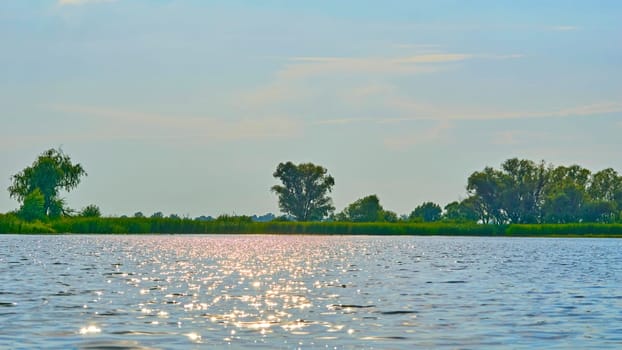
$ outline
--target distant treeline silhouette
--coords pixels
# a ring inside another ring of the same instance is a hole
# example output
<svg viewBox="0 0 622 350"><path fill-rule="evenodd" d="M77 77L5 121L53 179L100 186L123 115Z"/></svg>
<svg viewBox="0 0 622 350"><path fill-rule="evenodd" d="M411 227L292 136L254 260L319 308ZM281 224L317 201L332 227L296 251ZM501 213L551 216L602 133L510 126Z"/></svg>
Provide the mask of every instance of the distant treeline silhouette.
<svg viewBox="0 0 622 350"><path fill-rule="evenodd" d="M622 198L622 177L614 170L609 168L594 173L578 165L556 167L550 164L515 158L506 160L499 169L487 167L470 175L467 180L466 197L442 207L434 202L425 202L415 207L410 214L400 216L382 206L377 195L373 194L360 198L336 214L330 195L336 181L324 167L310 163L295 164L291 162L279 163L273 176L282 182L270 188L277 196L282 216L267 214L263 216L202 216L194 220L172 214L166 218L160 211L147 218L142 212L135 213L133 217L103 218L99 206L92 204L79 211L71 210L59 193L75 189L86 172L80 164L74 164L62 150L50 149L41 154L33 164L13 176L9 194L20 202L19 210L0 216L0 232L31 233L79 232L84 233L247 233L408 234L527 234L553 228L542 224L568 224L563 226L554 226L559 234L567 234L567 228L574 227L577 233L591 233L614 234L618 229L618 225L607 225L621 222ZM603 225L585 225L590 223Z"/></svg>

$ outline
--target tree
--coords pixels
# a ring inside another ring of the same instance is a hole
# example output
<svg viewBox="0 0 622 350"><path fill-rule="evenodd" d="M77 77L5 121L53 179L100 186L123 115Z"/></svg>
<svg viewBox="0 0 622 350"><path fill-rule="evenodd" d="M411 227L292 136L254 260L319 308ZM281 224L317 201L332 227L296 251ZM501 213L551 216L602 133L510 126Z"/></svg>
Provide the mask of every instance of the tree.
<svg viewBox="0 0 622 350"><path fill-rule="evenodd" d="M503 192L501 196L502 200L502 207L510 223L536 223L541 221L541 209L544 199L544 193L548 178L548 169L543 161L537 164L529 160L520 160L516 157L505 161L502 165L503 174L502 181L504 181Z"/></svg>
<svg viewBox="0 0 622 350"><path fill-rule="evenodd" d="M372 195L359 199L352 203L335 217L339 221L367 222L390 221L388 222L397 221L397 215L394 213L386 212L380 204L378 197L375 195ZM392 218L394 214L395 218Z"/></svg>
<svg viewBox="0 0 622 350"><path fill-rule="evenodd" d="M335 183L333 177L327 174L327 170L323 167L309 163L305 163L296 165L291 162L286 163L279 163L276 170L273 174L274 177L280 179L283 185L275 185L270 189L278 195L280 211L292 216L299 221L308 221L321 220L334 211L331 198L326 195L331 191Z"/></svg>
<svg viewBox="0 0 622 350"><path fill-rule="evenodd" d="M387 222L398 222L399 220L398 214L394 212L389 210L383 210L381 214L382 214L382 220L380 221Z"/></svg>
<svg viewBox="0 0 622 350"><path fill-rule="evenodd" d="M92 204L87 206L80 212L80 216L85 217L101 217L101 213L100 208L96 205Z"/></svg>
<svg viewBox="0 0 622 350"><path fill-rule="evenodd" d="M445 206L445 212L443 218L450 221L478 221L479 217L474 207L475 203L475 197L469 197L459 202L455 201L450 203Z"/></svg>
<svg viewBox="0 0 622 350"><path fill-rule="evenodd" d="M546 222L555 223L565 223L578 222L582 221L582 217L584 212L583 206L585 202L585 193L584 188L576 184L568 183L567 184L557 189L548 196L544 206L544 218Z"/></svg>
<svg viewBox="0 0 622 350"><path fill-rule="evenodd" d="M615 202L611 201L598 200L588 201L583 205L582 212L582 222L592 222L609 223L615 221L616 217L616 206Z"/></svg>
<svg viewBox="0 0 622 350"><path fill-rule="evenodd" d="M468 179L467 189L469 193L474 198L474 207L479 216L479 220L483 223L491 223L502 224L507 221L507 216L503 208L503 196L504 186L507 182L504 178L503 173L487 166L482 172L474 172Z"/></svg>
<svg viewBox="0 0 622 350"><path fill-rule="evenodd" d="M43 209L44 215L55 217L59 216L66 212L64 200L58 196L61 190L69 191L77 187L80 182L82 176L88 175L80 164L73 164L70 158L59 149L49 149L40 155L34 163L20 172L12 176L12 184L8 189L10 196L16 199L20 202L25 202L26 197L32 194L35 190L39 190L44 200Z"/></svg>
<svg viewBox="0 0 622 350"><path fill-rule="evenodd" d="M609 168L600 171L592 175L589 185L587 189L588 194L592 200L601 201L616 201L622 192L622 179L614 169Z"/></svg>
<svg viewBox="0 0 622 350"><path fill-rule="evenodd" d="M439 221L441 217L442 211L441 207L439 205L432 202L426 202L414 208L416 209L410 214L409 220L419 220L427 222Z"/></svg>
<svg viewBox="0 0 622 350"><path fill-rule="evenodd" d="M542 209L545 199L545 193L548 183L550 170L543 161L538 163L528 160L523 160L516 158L505 160L499 171L487 166L483 171L474 173L469 177L467 188L471 197L475 198L475 208L484 223L493 222L497 224L512 223L536 223L542 221Z"/></svg>
<svg viewBox="0 0 622 350"><path fill-rule="evenodd" d="M23 204L18 212L18 216L28 221L41 220L45 218L44 197L40 190L36 188L24 198Z"/></svg>

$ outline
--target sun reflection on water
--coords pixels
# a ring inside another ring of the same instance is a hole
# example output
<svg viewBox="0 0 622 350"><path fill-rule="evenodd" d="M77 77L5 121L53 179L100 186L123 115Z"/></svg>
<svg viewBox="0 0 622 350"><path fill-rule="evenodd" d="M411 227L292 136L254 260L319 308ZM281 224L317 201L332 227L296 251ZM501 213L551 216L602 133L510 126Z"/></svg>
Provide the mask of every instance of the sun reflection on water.
<svg viewBox="0 0 622 350"><path fill-rule="evenodd" d="M124 266L131 265L120 263L115 267L114 281L124 280L126 285L131 286L142 301L138 306L143 317L178 318L181 311L185 321L179 324L195 324L207 321L212 324L231 329L227 339L231 341L240 336L235 330L266 335L276 331L300 334L309 334L303 329L311 327L321 327L330 332L347 331L341 329L345 326L317 319L325 314L324 303L314 304L310 296L317 293L322 301L339 298L339 293L324 293L323 289L345 288L343 284L336 280L327 280L330 271L322 264L333 258L332 254L339 253L328 249L321 238L305 237L305 244L301 246L295 237L272 237L259 239L239 236L228 238L221 237L217 239L188 237L166 239L166 245L155 245L151 242L142 248L145 256L153 256L148 260L142 260L140 255L130 256L144 273L137 275L130 271L123 271ZM199 333L191 332L185 335L192 341L201 340ZM160 322L151 320L149 324L159 326Z"/></svg>
<svg viewBox="0 0 622 350"><path fill-rule="evenodd" d="M615 318L621 306L621 252L619 240L549 240L439 237L237 236L107 236L83 236L15 237L8 235L0 249L0 348L156 349L217 348L385 348L398 349L423 348L543 348L569 344L577 348L619 348L620 334Z"/></svg>
<svg viewBox="0 0 622 350"><path fill-rule="evenodd" d="M84 335L91 334L101 333L101 328L98 327L94 325L90 325L80 328L79 333L80 334Z"/></svg>

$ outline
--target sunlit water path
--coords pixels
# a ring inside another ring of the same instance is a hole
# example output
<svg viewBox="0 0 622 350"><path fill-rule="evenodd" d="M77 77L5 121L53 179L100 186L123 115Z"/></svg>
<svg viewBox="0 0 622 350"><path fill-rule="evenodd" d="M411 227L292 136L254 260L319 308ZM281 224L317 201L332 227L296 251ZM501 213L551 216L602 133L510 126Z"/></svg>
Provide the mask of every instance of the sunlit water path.
<svg viewBox="0 0 622 350"><path fill-rule="evenodd" d="M385 349L439 348L581 348L622 348L622 239L525 239L434 237L279 236L34 236L0 235L0 348L157 349L217 348L316 349L370 348Z"/></svg>

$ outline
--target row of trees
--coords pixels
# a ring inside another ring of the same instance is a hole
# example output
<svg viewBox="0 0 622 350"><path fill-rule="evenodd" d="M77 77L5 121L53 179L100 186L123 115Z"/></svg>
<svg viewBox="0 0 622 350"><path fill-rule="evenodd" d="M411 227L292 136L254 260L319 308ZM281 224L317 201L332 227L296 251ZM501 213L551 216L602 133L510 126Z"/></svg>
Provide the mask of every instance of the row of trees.
<svg viewBox="0 0 622 350"><path fill-rule="evenodd" d="M324 167L308 164L280 163L273 176L282 180L283 185L272 187L279 197L279 209L300 221L322 220L327 218L338 221L365 222L394 222L400 220L432 222L440 220L500 224L593 222L612 222L619 219L622 208L622 177L614 170L610 168L594 173L577 165L555 167L544 162L536 163L530 160L512 158L504 162L499 170L488 166L482 171L474 172L467 180L467 197L463 200L450 203L442 210L438 204L427 202L420 205L408 216L399 218L395 213L384 209L376 195L369 195L354 202L335 215L331 199L328 195L335 182Z"/></svg>
<svg viewBox="0 0 622 350"><path fill-rule="evenodd" d="M487 167L482 171L473 173L468 179L467 189L470 196L461 205L476 213L477 217L481 222L501 224L512 223L558 223L581 222L611 222L617 220L622 209L622 177L614 170L610 168L593 173L577 165L555 167L547 164L513 158L504 162L499 170Z"/></svg>
<svg viewBox="0 0 622 350"><path fill-rule="evenodd" d="M467 180L467 197L463 200L450 203L443 209L436 203L426 202L416 207L410 215L400 217L394 212L384 209L376 195L368 195L348 205L343 211L336 213L329 194L335 184L335 180L324 167L310 163L295 164L291 162L279 163L273 176L282 182L270 189L277 195L280 209L288 217L297 221L319 221L324 220L358 222L396 222L401 220L431 222L440 220L500 224L529 223L611 222L619 219L622 208L622 177L611 168L594 173L577 165L555 167L544 162L536 163L532 161L513 158L504 162L499 169L488 167L481 171L474 172ZM28 221L71 215L97 217L102 215L97 205L90 205L79 212L69 210L59 192L73 190L87 174L81 164L74 164L62 150L50 149L41 154L32 165L12 176L12 183L8 190L11 196L22 203L17 214ZM154 213L153 218L163 218L163 213ZM144 216L139 212L134 216Z"/></svg>

